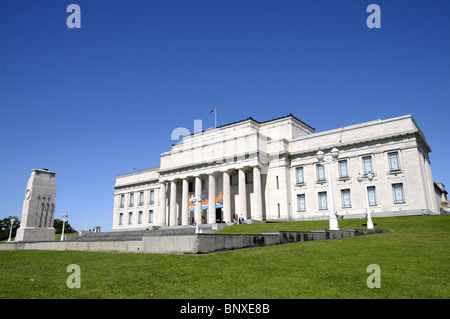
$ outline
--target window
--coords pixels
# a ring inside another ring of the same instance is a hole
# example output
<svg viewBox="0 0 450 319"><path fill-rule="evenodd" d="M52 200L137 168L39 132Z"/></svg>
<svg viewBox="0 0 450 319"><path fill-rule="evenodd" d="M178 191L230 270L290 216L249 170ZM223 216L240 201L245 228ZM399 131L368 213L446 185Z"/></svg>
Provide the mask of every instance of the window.
<svg viewBox="0 0 450 319"><path fill-rule="evenodd" d="M143 213L144 212L140 211L138 213L138 224L142 224L143 220Z"/></svg>
<svg viewBox="0 0 450 319"><path fill-rule="evenodd" d="M351 206L351 200L350 193L350 189L345 189L341 190L342 208L350 208Z"/></svg>
<svg viewBox="0 0 450 319"><path fill-rule="evenodd" d="M276 189L279 189L279 178L280 177L276 176Z"/></svg>
<svg viewBox="0 0 450 319"><path fill-rule="evenodd" d="M201 189L203 192L206 188L206 180L201 180Z"/></svg>
<svg viewBox="0 0 450 319"><path fill-rule="evenodd" d="M194 192L194 183L193 182L189 182L188 185L188 191L190 192Z"/></svg>
<svg viewBox="0 0 450 319"><path fill-rule="evenodd" d="M153 223L153 210L149 210L149 218L148 222L151 223Z"/></svg>
<svg viewBox="0 0 450 319"><path fill-rule="evenodd" d="M151 205L155 204L154 203L154 190L150 190L149 203Z"/></svg>
<svg viewBox="0 0 450 319"><path fill-rule="evenodd" d="M281 212L280 203L277 204L278 210L278 218L282 217L281 216Z"/></svg>
<svg viewBox="0 0 450 319"><path fill-rule="evenodd" d="M134 204L134 193L130 193L130 197L129 200L130 198L129 202L129 206L132 207Z"/></svg>
<svg viewBox="0 0 450 319"><path fill-rule="evenodd" d="M364 156L366 157L362 157L363 165L363 170L364 174L373 173L372 158L372 156Z"/></svg>
<svg viewBox="0 0 450 319"><path fill-rule="evenodd" d="M325 181L325 174L324 165L322 164L317 164L317 181Z"/></svg>
<svg viewBox="0 0 450 319"><path fill-rule="evenodd" d="M141 207L144 203L144 193L142 190L139 194L139 204Z"/></svg>
<svg viewBox="0 0 450 319"><path fill-rule="evenodd" d="M123 225L123 213L120 213L119 216L119 225Z"/></svg>
<svg viewBox="0 0 450 319"><path fill-rule="evenodd" d="M394 204L405 203L405 199L404 194L403 185L402 183L398 183L396 184L392 184L392 185Z"/></svg>
<svg viewBox="0 0 450 319"><path fill-rule="evenodd" d="M131 225L132 223L133 213L131 212L129 212L128 221L128 225Z"/></svg>
<svg viewBox="0 0 450 319"><path fill-rule="evenodd" d="M295 169L296 173L296 182L297 184L304 183L304 174L303 167L298 167Z"/></svg>
<svg viewBox="0 0 450 319"><path fill-rule="evenodd" d="M124 207L125 199L125 195L123 194L121 195L120 196L120 207Z"/></svg>
<svg viewBox="0 0 450 319"><path fill-rule="evenodd" d="M298 211L306 211L306 207L305 194L298 194L297 197L297 203Z"/></svg>
<svg viewBox="0 0 450 319"><path fill-rule="evenodd" d="M377 205L377 201L376 194L375 186L371 186L367 187L367 194L370 207L371 206L375 206Z"/></svg>
<svg viewBox="0 0 450 319"><path fill-rule="evenodd" d="M320 210L324 210L328 209L327 204L327 192L320 192L318 193L319 197L319 208Z"/></svg>
<svg viewBox="0 0 450 319"><path fill-rule="evenodd" d="M342 160L338 162L339 166L339 176L340 178L344 178L349 176L348 173L347 160Z"/></svg>
<svg viewBox="0 0 450 319"><path fill-rule="evenodd" d="M399 171L400 169L399 157L398 152L390 152L392 153L388 153L389 167L390 171Z"/></svg>

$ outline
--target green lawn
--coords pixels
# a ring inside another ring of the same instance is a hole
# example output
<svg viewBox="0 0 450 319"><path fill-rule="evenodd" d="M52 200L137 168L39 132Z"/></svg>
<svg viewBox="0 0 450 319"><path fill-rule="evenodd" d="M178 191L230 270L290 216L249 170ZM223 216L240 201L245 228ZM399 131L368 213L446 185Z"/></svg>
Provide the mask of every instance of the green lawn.
<svg viewBox="0 0 450 319"><path fill-rule="evenodd" d="M375 227L393 230L388 233L335 240L310 242L224 252L206 255L180 255L39 251L0 251L0 298L225 298L431 298L450 298L450 215L374 218ZM258 233L268 230L300 230L323 229L328 227L328 221L275 223L233 226L220 231L230 233ZM71 274L66 271L68 264L78 264L81 270L81 288L69 289L66 285L67 277ZM381 288L368 289L366 283L369 274L365 271L370 264L378 264L381 271ZM340 228L362 228L365 220L339 220Z"/></svg>

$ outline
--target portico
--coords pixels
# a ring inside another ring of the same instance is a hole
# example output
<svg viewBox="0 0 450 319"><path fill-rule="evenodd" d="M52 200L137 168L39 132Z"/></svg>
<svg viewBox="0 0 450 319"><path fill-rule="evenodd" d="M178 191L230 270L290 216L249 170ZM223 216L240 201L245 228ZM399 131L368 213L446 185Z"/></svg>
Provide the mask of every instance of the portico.
<svg viewBox="0 0 450 319"><path fill-rule="evenodd" d="M197 209L199 208L200 224L211 224L223 222L232 222L235 214L246 219L263 220L262 207L261 169L258 165L252 166L246 166L227 168L223 167L207 173L194 175L190 172L182 172L165 180L160 180L159 217L157 224L161 226L181 226L190 225L194 223ZM202 205L195 205L189 202L191 197L202 199Z"/></svg>

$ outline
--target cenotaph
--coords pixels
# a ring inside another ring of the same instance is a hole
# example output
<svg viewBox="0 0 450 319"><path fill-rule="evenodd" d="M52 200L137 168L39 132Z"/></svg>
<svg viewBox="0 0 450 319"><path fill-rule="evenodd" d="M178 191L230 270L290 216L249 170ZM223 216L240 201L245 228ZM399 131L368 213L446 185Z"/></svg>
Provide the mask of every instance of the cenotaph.
<svg viewBox="0 0 450 319"><path fill-rule="evenodd" d="M55 230L53 226L55 210L55 202L56 190L55 173L46 169L32 169L31 176L28 182L22 211L21 224L16 235L15 241L55 241Z"/></svg>

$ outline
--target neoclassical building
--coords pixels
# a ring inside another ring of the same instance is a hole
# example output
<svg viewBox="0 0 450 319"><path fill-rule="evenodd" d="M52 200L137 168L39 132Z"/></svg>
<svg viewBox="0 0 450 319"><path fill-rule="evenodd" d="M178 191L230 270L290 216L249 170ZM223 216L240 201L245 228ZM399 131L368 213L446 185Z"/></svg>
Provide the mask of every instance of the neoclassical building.
<svg viewBox="0 0 450 319"><path fill-rule="evenodd" d="M161 154L160 166L116 177L114 201L113 230L145 229L151 226L168 226L191 225L197 209L200 222L211 224L231 221L237 216L249 221L306 220L327 218L332 210L347 218L364 216L367 208L375 216L418 214L425 210L429 213L440 213L432 176L429 157L431 150L423 134L411 115L382 120L378 120L320 132L290 114L283 117L263 122L259 122L251 118L185 136L167 152ZM319 161L317 154L320 149L324 154L324 160ZM334 147L338 151L336 159L331 156L331 151ZM192 198L201 198L201 205L192 203Z"/></svg>

